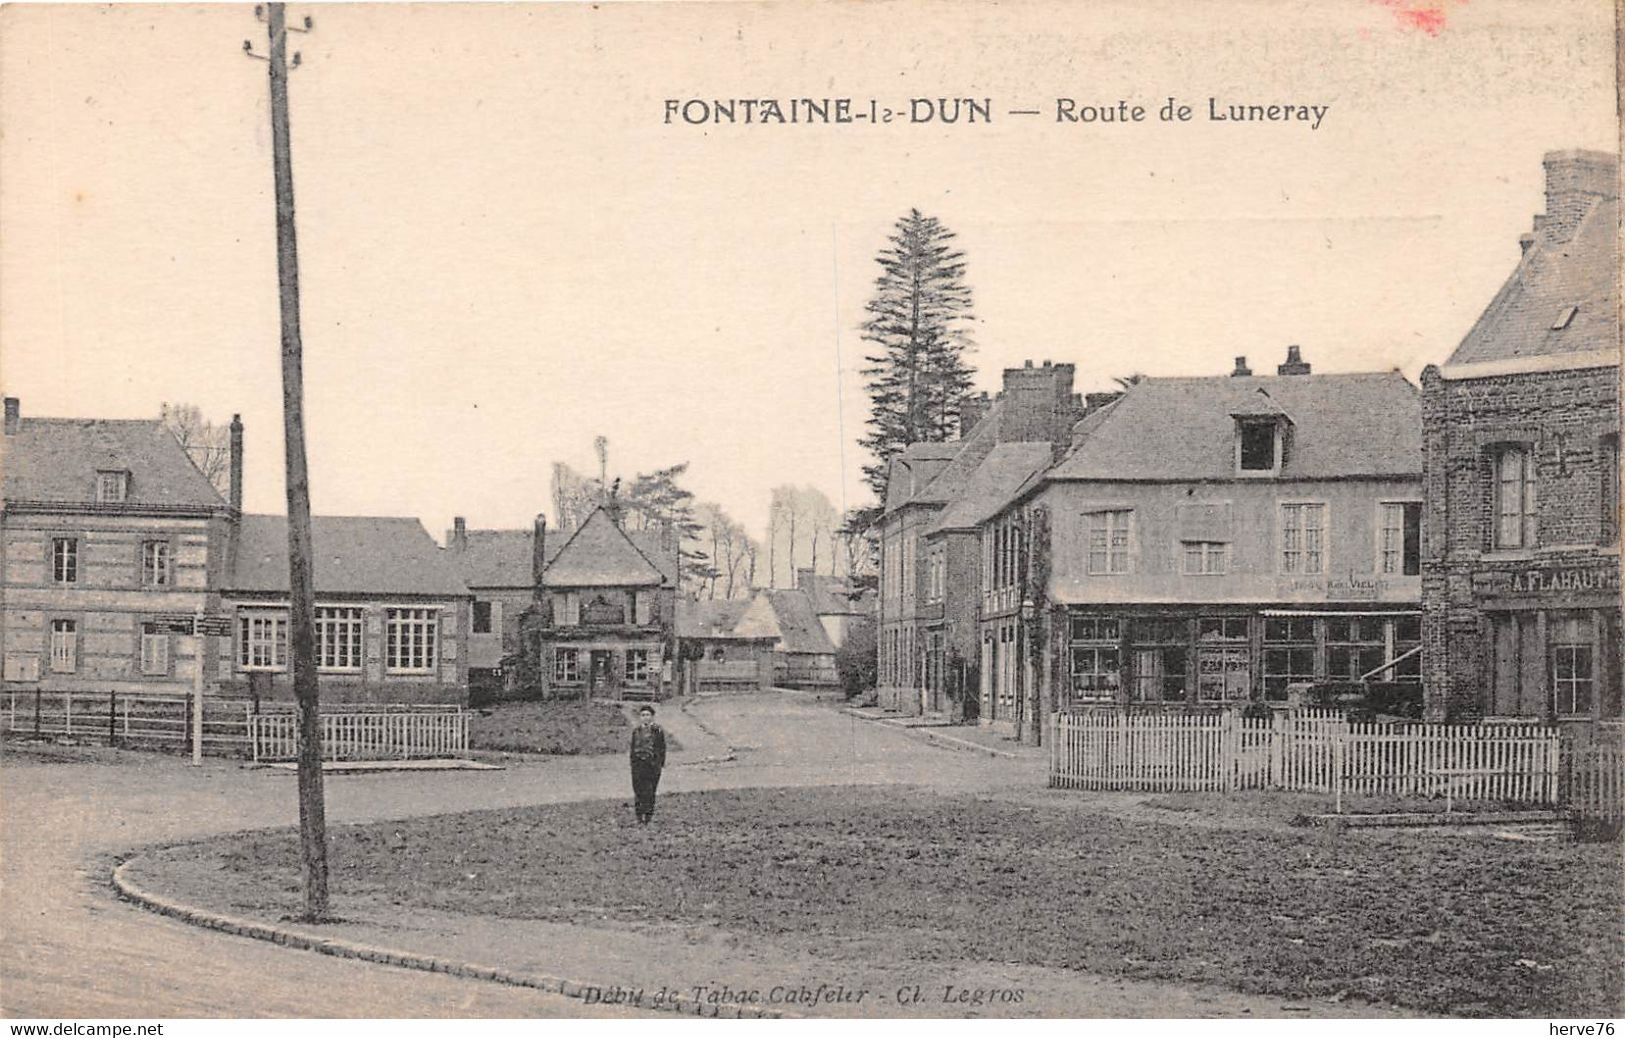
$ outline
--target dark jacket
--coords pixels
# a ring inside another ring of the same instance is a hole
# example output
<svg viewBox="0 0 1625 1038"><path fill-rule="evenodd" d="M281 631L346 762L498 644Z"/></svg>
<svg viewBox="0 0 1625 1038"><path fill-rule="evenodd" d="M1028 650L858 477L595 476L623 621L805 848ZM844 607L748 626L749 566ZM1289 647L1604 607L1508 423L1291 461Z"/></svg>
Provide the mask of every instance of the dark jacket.
<svg viewBox="0 0 1625 1038"><path fill-rule="evenodd" d="M633 764L651 764L657 768L664 768L666 753L666 742L663 730L656 723L645 726L640 724L633 727L630 745L630 757Z"/></svg>

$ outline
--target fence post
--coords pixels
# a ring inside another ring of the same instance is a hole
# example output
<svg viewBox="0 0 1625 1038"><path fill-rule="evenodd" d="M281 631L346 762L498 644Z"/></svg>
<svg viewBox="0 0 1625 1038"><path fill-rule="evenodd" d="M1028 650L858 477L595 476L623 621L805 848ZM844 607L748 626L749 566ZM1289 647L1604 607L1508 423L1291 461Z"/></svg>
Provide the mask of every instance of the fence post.
<svg viewBox="0 0 1625 1038"><path fill-rule="evenodd" d="M1241 727L1241 716L1239 710L1227 710L1221 736L1220 764L1223 774L1223 790L1228 793L1236 790L1240 757Z"/></svg>
<svg viewBox="0 0 1625 1038"><path fill-rule="evenodd" d="M109 692L108 746L116 746L117 690Z"/></svg>
<svg viewBox="0 0 1625 1038"><path fill-rule="evenodd" d="M1332 761L1335 813L1341 815L1343 806L1344 769L1346 757L1346 746L1347 732L1339 731L1332 734Z"/></svg>

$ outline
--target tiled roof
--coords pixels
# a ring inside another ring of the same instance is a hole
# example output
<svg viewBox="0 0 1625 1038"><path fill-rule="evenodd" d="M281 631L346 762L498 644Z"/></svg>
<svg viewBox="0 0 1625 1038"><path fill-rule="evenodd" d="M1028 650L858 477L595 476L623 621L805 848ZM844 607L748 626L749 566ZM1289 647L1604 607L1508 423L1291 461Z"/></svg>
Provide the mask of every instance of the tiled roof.
<svg viewBox="0 0 1625 1038"><path fill-rule="evenodd" d="M630 539L629 535L616 525L605 508L597 508L565 541L544 572L543 585L549 587L629 587L658 585L668 580L666 573Z"/></svg>
<svg viewBox="0 0 1625 1038"><path fill-rule="evenodd" d="M465 596L470 593L449 559L415 517L344 517L320 516L312 518L313 574L316 591L323 594L393 594L423 596ZM289 584L287 521L285 516L248 514L242 517L234 571L226 587L231 591L288 593Z"/></svg>
<svg viewBox="0 0 1625 1038"><path fill-rule="evenodd" d="M769 640L777 636L773 630L752 630L744 622L753 604L753 599L715 600L693 600L679 598L676 608L676 633L679 638L721 638Z"/></svg>
<svg viewBox="0 0 1625 1038"><path fill-rule="evenodd" d="M798 590L771 590L759 593L771 607L779 636L778 651L809 654L831 654L835 651L808 595Z"/></svg>
<svg viewBox="0 0 1625 1038"><path fill-rule="evenodd" d="M1052 460L1052 447L1048 442L1014 442L996 445L966 482L960 495L927 530L927 534L953 530L971 530L1003 508L1029 479L1048 468Z"/></svg>
<svg viewBox="0 0 1625 1038"><path fill-rule="evenodd" d="M1594 196L1578 221L1544 219L1514 271L1449 359L1455 365L1531 357L1619 350L1618 230L1620 213L1618 197ZM1598 156L1598 161L1617 161L1611 156Z"/></svg>
<svg viewBox="0 0 1625 1038"><path fill-rule="evenodd" d="M845 577L828 574L816 574L806 570L799 570L797 574L797 588L809 596L815 612L820 615L856 614L861 611L848 581Z"/></svg>
<svg viewBox="0 0 1625 1038"><path fill-rule="evenodd" d="M469 529L464 534L465 542L460 548L452 535L447 536L447 556L469 587L499 587L526 588L532 585L532 553L533 531L525 529ZM546 538L548 557L556 556L568 536L549 529Z"/></svg>
<svg viewBox="0 0 1625 1038"><path fill-rule="evenodd" d="M1130 388L1120 400L1101 412L1087 431L1080 427L1069 453L1045 478L1057 480L1223 480L1235 478L1234 414L1258 407L1261 389L1291 422L1289 452L1281 473L1283 478L1414 475L1421 472L1421 412L1419 392L1397 372L1388 373L1186 378L1149 378Z"/></svg>
<svg viewBox="0 0 1625 1038"><path fill-rule="evenodd" d="M4 437L4 473L0 494L8 501L95 503L98 470L128 470L126 507L142 505L207 508L224 507L226 502L161 422L154 420L125 420L22 418L17 433Z"/></svg>

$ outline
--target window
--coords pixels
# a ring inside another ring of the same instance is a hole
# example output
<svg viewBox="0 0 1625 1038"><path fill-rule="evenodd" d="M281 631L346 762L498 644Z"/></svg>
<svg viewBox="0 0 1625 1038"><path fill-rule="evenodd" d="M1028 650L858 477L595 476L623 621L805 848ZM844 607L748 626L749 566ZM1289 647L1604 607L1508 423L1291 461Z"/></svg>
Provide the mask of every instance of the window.
<svg viewBox="0 0 1625 1038"><path fill-rule="evenodd" d="M52 572L54 581L60 583L77 583L78 567L78 538L62 537L52 539Z"/></svg>
<svg viewBox="0 0 1625 1038"><path fill-rule="evenodd" d="M1532 548L1536 546L1536 474L1532 450L1524 445L1501 448L1493 457L1495 510L1494 547L1504 549Z"/></svg>
<svg viewBox="0 0 1625 1038"><path fill-rule="evenodd" d="M1421 614L1407 614L1392 619L1389 625L1391 642L1389 661L1402 660L1374 679L1380 681L1421 684L1421 647Z"/></svg>
<svg viewBox="0 0 1625 1038"><path fill-rule="evenodd" d="M67 619L57 619L50 622L50 670L55 673L75 673L77 664L76 621Z"/></svg>
<svg viewBox="0 0 1625 1038"><path fill-rule="evenodd" d="M1334 681L1356 681L1388 662L1386 622L1384 618L1367 616L1359 617L1327 617L1326 624L1327 658L1328 679ZM1372 680L1385 680L1385 672L1373 676Z"/></svg>
<svg viewBox="0 0 1625 1038"><path fill-rule="evenodd" d="M1092 575L1124 574L1130 571L1130 558L1132 510L1105 510L1087 513L1087 572Z"/></svg>
<svg viewBox="0 0 1625 1038"><path fill-rule="evenodd" d="M580 624L580 600L577 592L554 593L554 602L555 624L561 626L575 626Z"/></svg>
<svg viewBox="0 0 1625 1038"><path fill-rule="evenodd" d="M1184 563L1184 573L1188 575L1224 575L1227 571L1228 546L1225 542L1203 541L1184 541L1183 545Z"/></svg>
<svg viewBox="0 0 1625 1038"><path fill-rule="evenodd" d="M285 669L287 662L288 617L285 612L265 610L240 610L238 616L238 634L237 661L239 670L279 671Z"/></svg>
<svg viewBox="0 0 1625 1038"><path fill-rule="evenodd" d="M431 673L437 665L438 629L438 614L436 610L423 608L390 608L386 615L386 669L391 672L406 673Z"/></svg>
<svg viewBox="0 0 1625 1038"><path fill-rule="evenodd" d="M1132 667L1131 700L1138 702L1183 701L1187 698L1187 673L1190 644L1189 624L1186 620L1135 619L1129 625L1129 657Z"/></svg>
<svg viewBox="0 0 1625 1038"><path fill-rule="evenodd" d="M1385 502L1380 505L1380 572L1384 574L1415 575L1420 574L1420 538L1421 502Z"/></svg>
<svg viewBox="0 0 1625 1038"><path fill-rule="evenodd" d="M1238 469L1244 472L1274 472L1278 466L1278 422L1272 420L1238 420Z"/></svg>
<svg viewBox="0 0 1625 1038"><path fill-rule="evenodd" d="M120 470L97 471L96 502L102 504L111 504L122 503L127 499L129 472Z"/></svg>
<svg viewBox="0 0 1625 1038"><path fill-rule="evenodd" d="M1572 305L1561 308L1549 329L1555 331L1566 330L1570 325L1578 310L1577 306Z"/></svg>
<svg viewBox="0 0 1625 1038"><path fill-rule="evenodd" d="M625 655L625 678L628 683L646 683L649 679L649 654L647 650L637 649L629 649Z"/></svg>
<svg viewBox="0 0 1625 1038"><path fill-rule="evenodd" d="M1286 574L1321 574L1325 572L1325 553L1326 505L1318 503L1282 504L1281 570Z"/></svg>
<svg viewBox="0 0 1625 1038"><path fill-rule="evenodd" d="M1115 701L1120 686L1121 668L1119 639L1121 627L1119 621L1114 618L1075 616L1070 621L1071 645L1070 649L1071 691L1073 701Z"/></svg>
<svg viewBox="0 0 1625 1038"><path fill-rule="evenodd" d="M638 625L648 625L652 623L653 592L647 591L633 591L633 608L634 622Z"/></svg>
<svg viewBox="0 0 1625 1038"><path fill-rule="evenodd" d="M554 681L561 683L575 683L580 681L579 664L579 650L572 648L557 648L554 655Z"/></svg>
<svg viewBox="0 0 1625 1038"><path fill-rule="evenodd" d="M1592 710L1596 681L1594 653L1594 632L1589 614L1580 613L1554 614L1550 631L1552 676L1556 712L1561 715L1589 715Z"/></svg>
<svg viewBox="0 0 1625 1038"><path fill-rule="evenodd" d="M1601 438L1598 450L1601 509L1601 532L1600 543L1604 545L1618 544L1620 537L1620 483L1621 479L1619 438L1616 433Z"/></svg>
<svg viewBox="0 0 1625 1038"><path fill-rule="evenodd" d="M142 675L153 676L162 676L168 674L169 650L169 635L164 632L155 631L144 624L140 640L140 667Z"/></svg>
<svg viewBox="0 0 1625 1038"><path fill-rule="evenodd" d="M142 546L141 567L141 582L143 586L156 587L163 587L172 585L171 547L168 541L145 541Z"/></svg>
<svg viewBox="0 0 1625 1038"><path fill-rule="evenodd" d="M1250 694L1251 658L1249 643L1249 620L1245 617L1201 617L1198 622L1197 690L1199 699L1208 702L1225 702L1248 699Z"/></svg>
<svg viewBox="0 0 1625 1038"><path fill-rule="evenodd" d="M946 562L944 553L939 549L929 554L927 558L926 591L926 602L940 602L945 596L945 574Z"/></svg>
<svg viewBox="0 0 1625 1038"><path fill-rule="evenodd" d="M1315 681L1316 636L1313 619L1308 617L1267 617L1264 622L1263 669L1264 696L1268 701L1286 701L1288 685Z"/></svg>
<svg viewBox="0 0 1625 1038"><path fill-rule="evenodd" d="M476 600L473 604L472 619L472 634L488 634L492 632L492 603L487 601L480 601Z"/></svg>
<svg viewBox="0 0 1625 1038"><path fill-rule="evenodd" d="M323 670L350 671L360 670L362 665L363 611L361 607L317 607L315 614L318 667Z"/></svg>

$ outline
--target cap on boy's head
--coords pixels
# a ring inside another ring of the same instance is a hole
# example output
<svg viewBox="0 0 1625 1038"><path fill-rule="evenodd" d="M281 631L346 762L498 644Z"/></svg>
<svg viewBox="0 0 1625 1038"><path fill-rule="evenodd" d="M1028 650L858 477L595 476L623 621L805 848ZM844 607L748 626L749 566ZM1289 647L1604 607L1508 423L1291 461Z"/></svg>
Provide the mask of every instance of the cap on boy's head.
<svg viewBox="0 0 1625 1038"><path fill-rule="evenodd" d="M642 714L654 715L655 711L652 705L644 704L639 709L639 714L644 715Z"/></svg>

